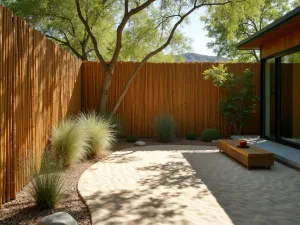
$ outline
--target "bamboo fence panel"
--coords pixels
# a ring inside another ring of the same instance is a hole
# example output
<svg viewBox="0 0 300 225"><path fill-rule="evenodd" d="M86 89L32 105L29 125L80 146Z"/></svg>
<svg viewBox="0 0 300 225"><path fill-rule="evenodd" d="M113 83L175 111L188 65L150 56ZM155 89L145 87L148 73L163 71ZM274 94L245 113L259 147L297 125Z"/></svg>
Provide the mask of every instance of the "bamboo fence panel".
<svg viewBox="0 0 300 225"><path fill-rule="evenodd" d="M0 141L0 205L16 197L16 193L28 182L30 171L28 164L38 163L48 143L51 127L56 124L59 120L77 112L81 109L81 76L80 72L81 62L46 38L39 32L32 29L26 22L15 16L5 7L0 6L0 95L1 99L0 104L0 130L1 134Z"/></svg>
<svg viewBox="0 0 300 225"><path fill-rule="evenodd" d="M218 104L220 100L224 96L221 90L213 85L211 81L203 79L203 72L216 63L147 63L140 70L130 87L118 110L117 115L123 123L123 135L137 135L141 137L149 137L153 136L152 127L153 118L163 112L169 113L173 116L178 127L178 135L183 136L190 131L199 134L206 128L217 128L223 136L228 136L233 133L232 127L223 119L218 116ZM100 92L104 71L101 65L96 62L83 62L81 67L82 77L82 106L85 111L96 110L100 100ZM133 62L119 62L114 71L114 76L111 85L108 102L108 109L111 110L117 99L124 87L127 80L137 64ZM250 69L254 74L253 82L256 84L255 92L257 96L260 96L260 63L225 63L229 71L237 75L241 75L245 69ZM253 116L250 122L243 130L243 134L259 134L260 114L259 102L257 102L256 112Z"/></svg>

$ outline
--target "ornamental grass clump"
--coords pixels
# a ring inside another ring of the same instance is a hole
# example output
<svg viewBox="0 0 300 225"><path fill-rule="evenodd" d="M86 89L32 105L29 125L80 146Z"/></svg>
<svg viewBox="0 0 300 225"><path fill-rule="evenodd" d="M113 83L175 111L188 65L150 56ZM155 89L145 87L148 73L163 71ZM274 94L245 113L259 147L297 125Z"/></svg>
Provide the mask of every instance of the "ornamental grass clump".
<svg viewBox="0 0 300 225"><path fill-rule="evenodd" d="M204 142L211 142L211 141L220 139L221 135L220 134L217 130L213 128L208 128L210 129L206 129L201 133L200 140Z"/></svg>
<svg viewBox="0 0 300 225"><path fill-rule="evenodd" d="M66 119L53 128L52 132L51 143L52 150L54 151L57 159L61 161L64 166L69 166L84 160L86 159L88 154L89 148L89 137L86 130L86 127L81 124L77 123L75 119Z"/></svg>
<svg viewBox="0 0 300 225"><path fill-rule="evenodd" d="M55 206L61 199L63 195L64 185L64 178L61 171L60 172L61 167L60 163L56 160L52 152L46 151L43 156L40 167L34 166L33 177L29 187L28 192L33 199L36 205L40 209L51 209L55 207Z"/></svg>
<svg viewBox="0 0 300 225"><path fill-rule="evenodd" d="M89 113L81 113L77 118L77 123L81 126L85 127L86 132L88 137L88 145L89 143L88 152L88 157L91 158L98 157L102 157L108 154L110 149L111 149L116 140L116 134L117 132L114 123L110 121L110 119L103 116L99 116L94 112Z"/></svg>
<svg viewBox="0 0 300 225"><path fill-rule="evenodd" d="M190 132L192 133L187 133L186 135L186 139L189 140L197 140L197 134L195 133Z"/></svg>
<svg viewBox="0 0 300 225"><path fill-rule="evenodd" d="M118 117L107 112L103 115L100 115L109 122L112 129L113 129L114 133L115 136L118 137L122 136L123 130L122 122Z"/></svg>
<svg viewBox="0 0 300 225"><path fill-rule="evenodd" d="M155 135L158 136L159 141L165 142L169 142L175 139L176 135L176 128L173 117L167 114L162 114L160 115L154 119L154 125L153 123L154 131Z"/></svg>
<svg viewBox="0 0 300 225"><path fill-rule="evenodd" d="M137 136L133 135L129 135L129 137L128 135L126 141L132 143L133 143L139 140Z"/></svg>

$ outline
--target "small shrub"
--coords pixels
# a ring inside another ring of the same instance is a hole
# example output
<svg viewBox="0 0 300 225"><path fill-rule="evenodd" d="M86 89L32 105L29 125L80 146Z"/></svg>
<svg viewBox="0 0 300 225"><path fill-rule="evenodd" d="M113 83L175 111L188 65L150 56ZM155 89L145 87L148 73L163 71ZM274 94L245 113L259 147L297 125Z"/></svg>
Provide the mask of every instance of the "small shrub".
<svg viewBox="0 0 300 225"><path fill-rule="evenodd" d="M241 76L230 73L228 71L224 64L221 64L217 66L212 66L212 68L207 70L203 73L205 79L211 79L216 87L220 87L225 94L226 98L220 99L219 108L219 115L227 120L230 124L234 126L236 134L241 134L243 128L245 124L249 122L252 116L255 111L256 105L256 101L259 100L259 97L255 95L254 90L255 86L253 83L253 73L247 69L244 72Z"/></svg>
<svg viewBox="0 0 300 225"><path fill-rule="evenodd" d="M108 153L116 139L115 137L116 131L114 126L110 119L98 115L94 112L93 112L85 114L81 112L77 118L77 123L81 126L85 127L88 137L89 142L88 153L88 157L91 158L96 157L94 156L102 157L108 154Z"/></svg>
<svg viewBox="0 0 300 225"><path fill-rule="evenodd" d="M127 137L127 142L129 142L133 143L139 140L137 136L131 135Z"/></svg>
<svg viewBox="0 0 300 225"><path fill-rule="evenodd" d="M58 201L62 198L64 185L62 173L58 172L62 165L56 164L52 152L46 151L42 159L42 160L39 172L37 166L34 167L33 179L32 180L28 192L34 200L36 205L41 209L46 209L44 208L50 209L54 208Z"/></svg>
<svg viewBox="0 0 300 225"><path fill-rule="evenodd" d="M200 139L200 140L206 142L212 142L210 141L220 139L220 133L215 129L212 128L204 130L201 134Z"/></svg>
<svg viewBox="0 0 300 225"><path fill-rule="evenodd" d="M64 120L55 127L54 127L52 131L51 144L52 149L55 153L57 158L61 160L64 166L68 166L86 159L88 153L89 145L89 138L87 134L86 128L81 124L77 124L75 120L71 119Z"/></svg>
<svg viewBox="0 0 300 225"><path fill-rule="evenodd" d="M186 139L189 140L197 140L197 135L194 133L189 133L186 135Z"/></svg>
<svg viewBox="0 0 300 225"><path fill-rule="evenodd" d="M157 135L160 141L165 142L169 142L173 140L175 138L176 134L176 129L175 125L174 120L170 115L166 114L162 114L155 118L154 121L154 131L155 135Z"/></svg>

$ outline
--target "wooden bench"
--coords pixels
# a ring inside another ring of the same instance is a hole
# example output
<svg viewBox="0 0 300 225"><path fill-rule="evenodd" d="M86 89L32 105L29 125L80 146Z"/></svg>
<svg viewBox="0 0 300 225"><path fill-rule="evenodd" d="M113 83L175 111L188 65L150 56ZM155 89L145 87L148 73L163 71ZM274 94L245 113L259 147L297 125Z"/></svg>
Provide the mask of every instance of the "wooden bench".
<svg viewBox="0 0 300 225"><path fill-rule="evenodd" d="M218 146L220 152L223 152L240 162L246 166L248 170L252 167L265 167L269 168L274 165L274 154L264 150L257 147L251 146L248 147L250 148L240 148L236 146L240 143L237 141L229 139L224 139L222 140L218 140L217 146Z"/></svg>

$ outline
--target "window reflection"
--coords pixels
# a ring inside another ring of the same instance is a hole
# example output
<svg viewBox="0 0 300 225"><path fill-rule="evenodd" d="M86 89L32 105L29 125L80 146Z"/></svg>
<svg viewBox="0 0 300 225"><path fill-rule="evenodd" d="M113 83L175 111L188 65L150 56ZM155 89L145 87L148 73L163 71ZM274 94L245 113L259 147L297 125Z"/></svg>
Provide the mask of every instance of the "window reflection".
<svg viewBox="0 0 300 225"><path fill-rule="evenodd" d="M285 56L281 58L281 130L281 138L284 140L300 144L300 86L299 88L300 82L300 51L292 54Z"/></svg>

